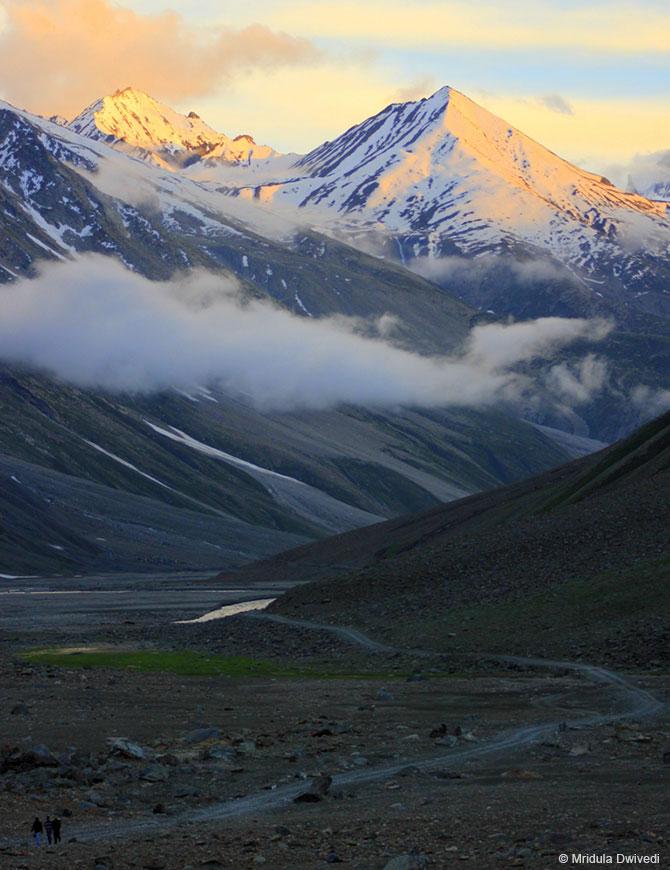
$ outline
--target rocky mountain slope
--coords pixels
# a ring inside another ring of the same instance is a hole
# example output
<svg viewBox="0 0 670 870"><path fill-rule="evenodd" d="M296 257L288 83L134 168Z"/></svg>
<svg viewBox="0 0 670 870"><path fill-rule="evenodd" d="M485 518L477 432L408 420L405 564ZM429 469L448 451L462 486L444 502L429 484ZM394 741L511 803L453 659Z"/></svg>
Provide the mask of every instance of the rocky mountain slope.
<svg viewBox="0 0 670 870"><path fill-rule="evenodd" d="M0 432L0 573L15 574L78 569L113 570L169 570L234 566L312 539L420 508L528 474L564 460L567 451L535 428L501 414L471 412L374 412L356 408L295 413L263 413L244 401L205 389L186 395L174 391L146 397L96 394L5 367L0 370L0 401L4 416Z"/></svg>
<svg viewBox="0 0 670 870"><path fill-rule="evenodd" d="M667 658L670 627L667 616L670 562L670 414L665 414L608 449L526 481L313 544L246 567L234 576L241 581L290 578L315 581L286 593L272 609L285 614L318 621L370 628L374 635L413 645L459 651L548 651L574 657L586 654L648 662Z"/></svg>
<svg viewBox="0 0 670 870"><path fill-rule="evenodd" d="M297 314L317 316L332 314L378 317L385 313L397 316L401 332L416 348L444 352L463 338L475 313L428 281L306 228L288 215L278 216L210 192L192 180L152 167L60 126L0 105L0 200L3 232L0 238L0 283L34 275L42 262L92 252L115 256L131 268L153 279L169 278L178 270L200 267L225 275L233 275L250 296L270 297Z"/></svg>

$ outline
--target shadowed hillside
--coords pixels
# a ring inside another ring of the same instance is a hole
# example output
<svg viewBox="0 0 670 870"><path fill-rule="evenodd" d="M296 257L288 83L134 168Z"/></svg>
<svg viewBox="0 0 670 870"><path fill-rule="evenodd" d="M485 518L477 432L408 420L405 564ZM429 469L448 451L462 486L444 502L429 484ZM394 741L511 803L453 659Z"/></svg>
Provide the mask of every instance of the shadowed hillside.
<svg viewBox="0 0 670 870"><path fill-rule="evenodd" d="M342 535L248 566L236 577L318 580L289 592L274 608L285 614L361 626L396 642L464 651L527 651L559 653L576 657L587 654L645 664L667 658L670 563L670 414L665 414L612 447L519 484L486 492L422 513Z"/></svg>

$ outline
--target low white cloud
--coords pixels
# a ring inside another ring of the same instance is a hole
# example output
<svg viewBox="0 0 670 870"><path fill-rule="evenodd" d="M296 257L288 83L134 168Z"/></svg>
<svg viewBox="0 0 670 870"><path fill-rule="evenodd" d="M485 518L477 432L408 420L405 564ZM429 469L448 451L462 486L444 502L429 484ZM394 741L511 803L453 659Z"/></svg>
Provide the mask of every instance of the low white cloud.
<svg viewBox="0 0 670 870"><path fill-rule="evenodd" d="M590 400L593 396L603 390L607 386L608 374L607 363L593 354L589 354L577 363L560 363L551 367L546 378L547 386L551 392L570 404L580 404Z"/></svg>
<svg viewBox="0 0 670 870"><path fill-rule="evenodd" d="M0 359L37 368L77 385L116 391L149 392L174 387L186 389L199 384L217 384L231 394L247 394L260 407L279 409L328 407L343 403L371 406L482 406L524 398L536 388L529 377L513 370L518 364L548 356L577 339L599 341L610 329L604 322L579 319L545 318L524 323L483 325L474 328L460 355L448 357L425 357L394 346L387 337L395 322L391 317L376 321L374 337L359 334L355 320L300 318L268 302L241 302L236 281L201 271L167 283L152 282L123 268L117 261L92 254L79 260L50 266L36 280L15 282L0 289Z"/></svg>
<svg viewBox="0 0 670 870"><path fill-rule="evenodd" d="M438 89L439 85L432 76L425 76L415 80L407 85L398 89L394 95L394 102L404 102L415 101L430 96Z"/></svg>
<svg viewBox="0 0 670 870"><path fill-rule="evenodd" d="M638 154L629 163L611 165L605 169L607 177L620 187L629 191L640 193L651 198L661 198L670 196L670 149L644 154Z"/></svg>
<svg viewBox="0 0 670 870"><path fill-rule="evenodd" d="M539 97L540 103L546 108L559 114L568 115L575 115L574 106L559 94L553 93Z"/></svg>
<svg viewBox="0 0 670 870"><path fill-rule="evenodd" d="M486 275L499 276L501 269L512 273L516 281L525 284L532 284L538 281L561 280L570 280L571 276L565 267L548 259L520 260L491 254L478 257L474 259L457 255L440 257L420 257L411 261L408 265L411 270L421 276L437 283L452 281L479 279Z"/></svg>
<svg viewBox="0 0 670 870"><path fill-rule="evenodd" d="M631 392L631 399L635 407L642 412L645 418L652 418L670 410L670 390L666 389L652 388L646 385L637 385Z"/></svg>

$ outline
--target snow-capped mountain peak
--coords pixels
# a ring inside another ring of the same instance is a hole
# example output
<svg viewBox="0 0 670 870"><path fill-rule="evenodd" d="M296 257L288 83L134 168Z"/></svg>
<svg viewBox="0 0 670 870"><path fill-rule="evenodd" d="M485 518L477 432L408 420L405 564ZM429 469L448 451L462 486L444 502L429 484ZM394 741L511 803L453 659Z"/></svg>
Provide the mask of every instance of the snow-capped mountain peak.
<svg viewBox="0 0 670 870"><path fill-rule="evenodd" d="M662 214L664 210L653 206L648 200L616 189L607 179L572 165L455 89L445 86L428 98L413 102L392 104L376 115L306 155L300 162L313 178L331 177L335 174L353 179L360 173L375 177L376 185L356 192L364 196L366 207L383 211L386 217L410 218L404 198L409 195L423 204L447 193L444 188L467 190L470 195L478 190L491 220L500 219L513 191L532 192L539 200L575 214L576 197L592 205L631 207L643 212ZM357 196L347 201L347 210L359 204ZM394 215L398 207L403 209L402 215Z"/></svg>
<svg viewBox="0 0 670 870"><path fill-rule="evenodd" d="M430 97L410 102L393 104L301 158L286 172L257 185L238 186L237 195L269 203L296 205L350 226L352 232L383 233L406 265L417 259L437 260L454 255L467 256L523 251L525 257L549 256L589 282L607 285L593 294L621 288L641 294L658 285L659 268L667 269L670 226L667 205L618 188L605 178L571 164L452 87L443 87Z"/></svg>
<svg viewBox="0 0 670 870"><path fill-rule="evenodd" d="M232 138L211 128L194 111L184 115L161 103L142 91L132 87L126 87L96 101L79 114L69 125L71 129L90 138L109 142L123 148L138 151L160 165L168 168L202 158L215 159L230 163L247 163L252 160L266 159L276 153L269 147L256 144L251 136L245 135Z"/></svg>

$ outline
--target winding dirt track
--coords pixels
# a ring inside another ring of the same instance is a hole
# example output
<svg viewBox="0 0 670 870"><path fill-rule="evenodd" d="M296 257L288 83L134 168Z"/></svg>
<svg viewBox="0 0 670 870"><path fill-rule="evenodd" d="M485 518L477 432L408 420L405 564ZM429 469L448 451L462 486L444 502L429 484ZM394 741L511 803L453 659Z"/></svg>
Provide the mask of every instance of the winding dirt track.
<svg viewBox="0 0 670 870"><path fill-rule="evenodd" d="M647 691L635 686L617 672L586 664L512 656L494 656L496 660L533 667L571 671L593 682L610 687L613 691L613 703L610 712L569 720L562 720L515 728L501 733L482 745L452 749L419 761L403 762L337 774L333 778L333 788L351 787L391 778L409 767L422 770L444 767L455 768L467 761L497 755L536 743L556 732L563 723L571 728L583 728L633 718L638 719L650 717L661 711L666 706ZM295 784L187 811L167 817L155 817L134 821L113 822L109 825L83 828L71 832L80 841L102 840L144 834L183 824L205 823L274 811L291 805L296 797L308 790L308 784L302 781ZM356 629L292 619L273 614L254 612L246 617L332 633L344 640L373 652L407 652L373 640ZM426 657L438 657L444 654L427 651L411 651L412 655L419 653Z"/></svg>

